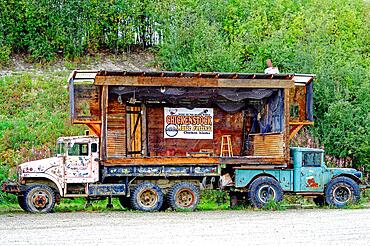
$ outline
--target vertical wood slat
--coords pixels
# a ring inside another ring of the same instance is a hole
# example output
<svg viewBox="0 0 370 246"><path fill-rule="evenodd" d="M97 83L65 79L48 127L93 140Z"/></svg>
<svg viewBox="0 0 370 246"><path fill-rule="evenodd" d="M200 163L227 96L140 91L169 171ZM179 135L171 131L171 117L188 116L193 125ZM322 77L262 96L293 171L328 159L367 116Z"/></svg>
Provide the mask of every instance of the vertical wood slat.
<svg viewBox="0 0 370 246"><path fill-rule="evenodd" d="M148 156L148 144L147 125L147 121L146 106L143 102L141 108L142 114L142 118L141 116L142 122L141 121L142 127L141 134L142 142L142 152L143 156Z"/></svg>
<svg viewBox="0 0 370 246"><path fill-rule="evenodd" d="M289 138L290 128L289 124L290 120L290 98L289 89L284 89L284 116L285 114L284 122L285 126L284 137L284 148L285 156L287 163L289 163L290 157L290 147Z"/></svg>
<svg viewBox="0 0 370 246"><path fill-rule="evenodd" d="M127 156L130 156L131 148L131 114L128 113L128 111L131 111L131 107L130 106L126 106L126 142L127 152L126 150Z"/></svg>
<svg viewBox="0 0 370 246"><path fill-rule="evenodd" d="M131 134L133 138L131 139L132 143L132 151L136 152L138 151L142 151L142 145L141 147L142 141L142 136L141 132L142 130L142 126L141 122L142 118L141 113L135 113L137 114L132 114L132 118L131 127L132 132ZM142 111L140 106L136 106L131 108L133 109L131 110L138 112ZM142 155L140 154L133 154L134 157L139 157Z"/></svg>
<svg viewBox="0 0 370 246"><path fill-rule="evenodd" d="M101 120L102 124L101 129L101 150L100 148L101 158L102 160L106 160L107 158L107 116L108 96L108 86L102 86L101 97Z"/></svg>
<svg viewBox="0 0 370 246"><path fill-rule="evenodd" d="M107 120L107 158L119 158L126 157L126 128L125 124L126 104L118 101L118 96L110 94L108 99Z"/></svg>

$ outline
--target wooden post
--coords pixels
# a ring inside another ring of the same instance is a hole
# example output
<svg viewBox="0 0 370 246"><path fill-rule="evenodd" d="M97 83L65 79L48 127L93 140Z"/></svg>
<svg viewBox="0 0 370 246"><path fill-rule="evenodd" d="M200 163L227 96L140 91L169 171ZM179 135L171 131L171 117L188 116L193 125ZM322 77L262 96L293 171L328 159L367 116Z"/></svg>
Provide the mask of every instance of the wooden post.
<svg viewBox="0 0 370 246"><path fill-rule="evenodd" d="M104 85L106 86L102 86L101 95L101 141L101 149L100 147L101 158L102 160L106 160L107 158L107 116L108 96L108 86Z"/></svg>
<svg viewBox="0 0 370 246"><path fill-rule="evenodd" d="M131 151L131 143L131 113L128 112L132 111L132 110L131 106L126 106L126 148L127 148L126 152L128 157L132 155L128 153L132 152Z"/></svg>
<svg viewBox="0 0 370 246"><path fill-rule="evenodd" d="M142 129L141 133L142 143L142 155L144 156L148 156L148 142L147 125L147 120L146 107L145 103L142 103L141 108L142 113L141 117L142 121L141 123Z"/></svg>
<svg viewBox="0 0 370 246"><path fill-rule="evenodd" d="M284 123L285 127L284 136L284 155L288 165L289 165L290 155L290 143L289 139L290 133L290 124L289 126L290 118L290 98L289 89L287 88L285 89L284 90Z"/></svg>

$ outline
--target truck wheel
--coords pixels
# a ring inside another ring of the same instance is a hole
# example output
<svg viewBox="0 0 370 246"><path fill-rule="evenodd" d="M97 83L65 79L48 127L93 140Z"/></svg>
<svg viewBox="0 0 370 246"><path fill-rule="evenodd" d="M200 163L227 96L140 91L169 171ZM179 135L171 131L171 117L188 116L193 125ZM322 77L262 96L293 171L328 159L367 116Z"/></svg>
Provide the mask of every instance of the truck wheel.
<svg viewBox="0 0 370 246"><path fill-rule="evenodd" d="M119 201L122 207L125 208L130 209L131 207L130 201L130 197L123 196L119 196Z"/></svg>
<svg viewBox="0 0 370 246"><path fill-rule="evenodd" d="M336 178L331 180L328 184L325 190L325 199L328 204L331 205L338 207L343 207L351 203L355 203L359 200L360 196L360 190L358 185L355 181L350 178L346 177L338 177Z"/></svg>
<svg viewBox="0 0 370 246"><path fill-rule="evenodd" d="M176 210L181 209L185 209L194 210L197 206L199 202L200 198L200 194L199 190L194 184L187 182L181 182L172 186L167 195L168 203L172 209Z"/></svg>
<svg viewBox="0 0 370 246"><path fill-rule="evenodd" d="M279 183L274 179L270 177L259 177L252 182L249 187L248 196L250 203L254 206L258 208L262 208L269 200L274 200L272 201L278 202L283 200L283 191Z"/></svg>
<svg viewBox="0 0 370 246"><path fill-rule="evenodd" d="M27 208L26 210L25 200L25 196L22 194L20 195L18 195L17 198L19 206L25 211L28 212Z"/></svg>
<svg viewBox="0 0 370 246"><path fill-rule="evenodd" d="M47 213L51 211L54 207L56 199L55 193L49 186L41 184L35 184L37 185L32 185L28 187L24 194L24 206L26 211L40 213Z"/></svg>
<svg viewBox="0 0 370 246"><path fill-rule="evenodd" d="M131 205L134 209L142 211L149 212L157 211L162 207L163 201L164 196L160 188L156 184L149 182L144 182L139 184L134 188L130 198Z"/></svg>

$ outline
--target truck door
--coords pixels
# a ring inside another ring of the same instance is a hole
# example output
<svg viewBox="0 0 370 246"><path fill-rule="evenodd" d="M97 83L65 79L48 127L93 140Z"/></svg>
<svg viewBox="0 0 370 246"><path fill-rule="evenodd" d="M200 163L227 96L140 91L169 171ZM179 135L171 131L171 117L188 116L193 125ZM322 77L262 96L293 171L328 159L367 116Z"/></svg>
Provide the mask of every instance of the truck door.
<svg viewBox="0 0 370 246"><path fill-rule="evenodd" d="M300 191L303 191L322 192L323 188L323 168L321 164L322 164L322 153L318 152L303 152L302 155L302 165L300 175Z"/></svg>
<svg viewBox="0 0 370 246"><path fill-rule="evenodd" d="M98 162L99 158L98 147L97 143L89 143L69 143L67 157L66 155L64 174L66 183L87 183L94 182L98 181L99 173L98 169L100 164Z"/></svg>

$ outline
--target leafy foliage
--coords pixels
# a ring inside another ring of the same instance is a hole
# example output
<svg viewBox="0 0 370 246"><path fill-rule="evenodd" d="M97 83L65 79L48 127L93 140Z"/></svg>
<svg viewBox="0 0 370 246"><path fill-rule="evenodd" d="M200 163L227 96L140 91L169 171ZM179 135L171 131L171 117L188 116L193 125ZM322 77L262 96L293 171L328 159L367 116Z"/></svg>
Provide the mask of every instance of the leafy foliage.
<svg viewBox="0 0 370 246"><path fill-rule="evenodd" d="M200 1L175 1L171 24L159 49L159 59L163 67L170 70L260 72L265 68L265 62L269 57L282 73L317 73L314 102L316 126L312 130L314 137L319 139L328 154L341 158L346 157L353 161L353 166L370 168L369 133L370 68L369 57L369 3L362 1L327 0L319 1L289 1L285 0L269 1L234 0L234 1L215 1L211 3Z"/></svg>
<svg viewBox="0 0 370 246"><path fill-rule="evenodd" d="M213 1L195 0L167 0L163 1L135 0L114 0L108 1L86 0L0 0L0 63L8 61L10 53L28 53L33 61L49 61L60 55L69 58L77 57L107 49L112 52L129 51L138 46L145 48L151 46L157 51L158 63L166 70L256 72L263 72L266 59L270 58L282 73L317 73L315 88L315 109L316 125L311 132L325 147L328 154L341 158L347 157L353 161L353 166L370 168L369 136L369 81L370 73L369 46L370 35L369 21L370 5L368 1L356 0L296 0L217 0ZM10 78L1 79L1 93L5 100L0 116L1 161L16 163L18 159L11 160L23 148L45 144L50 145L57 135L68 131L64 124L66 108L67 96L65 91L55 95L55 89L48 86L57 84L56 80L44 81L41 86L29 77L24 80ZM51 105L48 109L39 109L42 104ZM42 121L32 121L36 118Z"/></svg>

